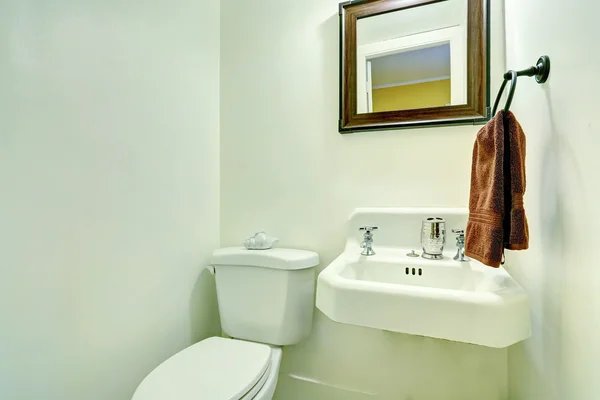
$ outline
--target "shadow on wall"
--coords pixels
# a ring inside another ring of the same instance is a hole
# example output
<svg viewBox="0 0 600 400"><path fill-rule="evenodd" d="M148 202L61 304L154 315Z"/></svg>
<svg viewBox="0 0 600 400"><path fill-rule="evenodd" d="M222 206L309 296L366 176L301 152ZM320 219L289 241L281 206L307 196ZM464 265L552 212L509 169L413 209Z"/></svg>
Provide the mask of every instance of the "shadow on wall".
<svg viewBox="0 0 600 400"><path fill-rule="evenodd" d="M551 91L549 86L546 90L546 101L548 108L551 131L549 139L543 151L540 201L542 246L544 272L542 276L542 291L545 295L540 318L543 348L544 368L550 368L548 377L558 385L554 389L560 399L567 398L567 389L561 384L565 373L562 347L563 341L563 310L566 290L568 258L565 252L576 247L568 233L576 230L576 226L569 226L570 222L566 215L570 207L590 209L584 204L576 204L584 200L582 196L574 196L570 191L573 187L584 188L585 184L577 166L576 156L566 141L562 139L564 135L557 127L551 96ZM543 329L543 325L554 329ZM567 185L567 179L573 183Z"/></svg>
<svg viewBox="0 0 600 400"><path fill-rule="evenodd" d="M210 273L207 268L202 268L192 291L189 304L190 320L190 335L191 343L195 343L208 337L220 335L221 329L214 275ZM208 265L207 262L202 265Z"/></svg>
<svg viewBox="0 0 600 400"><path fill-rule="evenodd" d="M540 247L536 254L541 257L540 265L543 270L533 278L539 279L539 289L534 291L540 296L538 310L533 303L533 334L537 339L533 341L529 340L516 345L510 356L516 359L511 365L525 365L529 363L536 363L523 368L518 368L519 372L536 376L518 376L524 382L546 382L551 384L546 387L527 387L522 389L528 394L550 399L567 399L567 388L563 386L564 377L569 371L565 370L563 356L563 329L564 323L563 308L565 304L568 280L567 272L573 273L569 258L565 253L576 246L570 242L571 238L568 233L577 230L567 216L567 210L574 207L588 207L584 204L573 203L574 197L568 192L574 187L585 187L577 166L575 155L556 124L550 88L546 86L545 91L550 131L541 151L542 156L540 174L532 179L539 179L540 185L539 192ZM536 286L535 282L521 281L527 290ZM519 271L511 271L518 275Z"/></svg>
<svg viewBox="0 0 600 400"><path fill-rule="evenodd" d="M541 228L541 253L543 257L542 264L545 270L542 276L541 292L552 295L544 297L538 329L543 335L543 346L542 353L545 359L543 363L545 367L553 369L550 373L553 382L561 382L562 370L562 333L561 329L549 330L544 330L543 326L562 327L562 315L564 272L565 259L564 255L565 243L565 223L563 194L564 190L564 178L561 171L561 153L564 148L557 130L550 93L550 88L546 88L546 103L548 107L549 119L551 128L548 141L544 145L540 179L541 185L541 193L539 207L541 216L540 220ZM561 388L553 388L560 393Z"/></svg>

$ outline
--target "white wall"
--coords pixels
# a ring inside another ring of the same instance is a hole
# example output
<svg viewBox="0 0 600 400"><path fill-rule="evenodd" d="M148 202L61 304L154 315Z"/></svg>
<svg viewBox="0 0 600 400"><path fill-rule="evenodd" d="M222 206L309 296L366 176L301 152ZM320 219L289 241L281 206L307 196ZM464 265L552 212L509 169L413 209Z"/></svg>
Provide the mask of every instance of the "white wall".
<svg viewBox="0 0 600 400"><path fill-rule="evenodd" d="M347 216L357 206L467 206L472 146L479 126L452 127L343 135L337 133L338 105L338 0L311 0L303 1L257 0L249 2L222 0L221 21L221 245L239 245L245 237L262 228L282 239L279 245L316 250L322 257L321 269L343 250ZM436 399L453 400L505 400L507 396L507 351L336 324L317 311L312 337L301 344L284 350L282 373L276 396L280 400ZM501 2L494 2L495 76L501 76L503 45ZM293 376L324 382L330 386L299 380ZM344 388L364 393L349 393Z"/></svg>
<svg viewBox="0 0 600 400"><path fill-rule="evenodd" d="M218 119L219 33L219 1L198 2L185 0L144 2L7 0L0 4L0 235L0 398L15 400L128 400L141 379L160 362L197 339L219 332L213 279L201 273L203 263L219 242L219 123Z"/></svg>
<svg viewBox="0 0 600 400"><path fill-rule="evenodd" d="M540 87L530 80L520 79L512 109L520 120L527 135L527 168L528 186L526 196L526 206L529 217L531 234L531 248L515 260L511 271L530 295L532 302L533 337L523 344L512 348L509 355L511 400L595 400L600 398L600 281L600 273L595 250L600 240L598 202L600 191L599 171L600 127L598 120L600 81L597 76L600 56L597 51L597 38L600 33L597 17L600 6L593 2L564 2L556 0L534 0L528 1L506 0L507 67L522 68L534 63L539 55L547 54L551 57L552 69L548 83Z"/></svg>

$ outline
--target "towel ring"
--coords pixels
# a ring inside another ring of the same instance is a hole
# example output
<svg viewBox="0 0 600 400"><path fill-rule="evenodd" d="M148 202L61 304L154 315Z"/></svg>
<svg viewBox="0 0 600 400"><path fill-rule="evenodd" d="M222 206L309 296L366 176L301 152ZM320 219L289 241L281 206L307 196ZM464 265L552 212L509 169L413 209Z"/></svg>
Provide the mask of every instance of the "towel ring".
<svg viewBox="0 0 600 400"><path fill-rule="evenodd" d="M510 70L505 74L505 77L498 94L493 107L492 115L493 117L496 113L499 102L503 92L509 80L511 81L511 85L509 91L506 103L504 109L504 113L508 112L513 99L516 88L518 75L516 71ZM506 74L510 74L509 75L509 79L506 78Z"/></svg>
<svg viewBox="0 0 600 400"><path fill-rule="evenodd" d="M512 82L504 109L505 114L509 110L515 93L518 76L526 76L530 77L534 76L537 83L541 84L547 81L550 70L550 60L548 56L544 55L539 58L535 66L519 71L509 70L504 75L504 79L497 96L493 108L491 117L493 117L496 113L499 102L503 92L509 80Z"/></svg>

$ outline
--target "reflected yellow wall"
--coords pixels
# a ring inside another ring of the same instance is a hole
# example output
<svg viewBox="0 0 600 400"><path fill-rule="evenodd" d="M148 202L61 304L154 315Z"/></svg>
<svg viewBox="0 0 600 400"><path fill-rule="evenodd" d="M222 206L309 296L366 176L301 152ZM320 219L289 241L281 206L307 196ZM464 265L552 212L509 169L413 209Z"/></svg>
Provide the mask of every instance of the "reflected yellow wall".
<svg viewBox="0 0 600 400"><path fill-rule="evenodd" d="M420 108L424 108L440 106L444 106L450 103L451 99L450 79L443 80L402 86L398 86L387 88L373 89L373 112Z"/></svg>

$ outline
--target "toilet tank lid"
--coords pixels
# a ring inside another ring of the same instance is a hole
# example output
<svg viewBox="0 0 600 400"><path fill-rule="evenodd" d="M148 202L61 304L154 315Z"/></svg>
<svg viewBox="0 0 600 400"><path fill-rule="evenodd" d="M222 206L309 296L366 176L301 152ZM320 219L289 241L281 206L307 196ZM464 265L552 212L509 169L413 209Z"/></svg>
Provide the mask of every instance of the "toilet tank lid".
<svg viewBox="0 0 600 400"><path fill-rule="evenodd" d="M249 250L243 247L231 247L219 249L213 252L211 264L216 266L221 265L255 266L269 268L285 270L297 270L310 268L319 264L319 257L317 253L311 251L281 248L276 248L265 250Z"/></svg>

